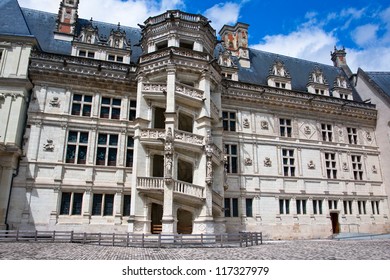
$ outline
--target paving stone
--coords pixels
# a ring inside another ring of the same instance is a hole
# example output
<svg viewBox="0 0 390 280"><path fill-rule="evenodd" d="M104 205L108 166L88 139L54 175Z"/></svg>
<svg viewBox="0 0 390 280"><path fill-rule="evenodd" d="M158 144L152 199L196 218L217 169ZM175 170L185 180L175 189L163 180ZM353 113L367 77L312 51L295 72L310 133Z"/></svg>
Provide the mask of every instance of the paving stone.
<svg viewBox="0 0 390 280"><path fill-rule="evenodd" d="M219 260L223 259L240 260L257 260L261 259L268 260L342 260L390 260L390 239L384 240L349 240L345 241L325 240L310 240L266 242L262 245L243 248L167 248L163 249L153 248L143 248L100 246L69 243L46 243L20 242L0 243L0 259L5 260L207 260Z"/></svg>

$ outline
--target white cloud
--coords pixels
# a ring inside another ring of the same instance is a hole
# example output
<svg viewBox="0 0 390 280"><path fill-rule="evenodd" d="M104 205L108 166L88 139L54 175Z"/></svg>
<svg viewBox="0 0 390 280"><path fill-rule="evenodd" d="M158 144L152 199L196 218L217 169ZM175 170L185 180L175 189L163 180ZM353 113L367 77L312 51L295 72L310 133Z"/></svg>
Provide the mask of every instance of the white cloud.
<svg viewBox="0 0 390 280"><path fill-rule="evenodd" d="M79 17L88 19L92 17L94 20L115 23L119 22L123 25L130 26L137 26L137 23L143 23L148 17L156 15L170 9L183 9L185 6L183 0L129 0L125 2L118 0L94 0L92 1L80 1L79 10ZM60 0L19 0L19 6L40 10L57 13L59 8Z"/></svg>
<svg viewBox="0 0 390 280"><path fill-rule="evenodd" d="M390 67L388 62L390 61L390 47L378 47L376 48L372 48L361 50L347 49L347 62L352 71L356 73L358 68L359 67L366 71L390 71Z"/></svg>
<svg viewBox="0 0 390 280"><path fill-rule="evenodd" d="M337 40L332 34L328 34L322 29L314 27L309 28L303 27L292 33L286 35L278 34L280 35L265 36L261 43L250 46L253 48L266 51L285 55L318 62L320 63L331 64L330 56L329 54L336 44Z"/></svg>
<svg viewBox="0 0 390 280"><path fill-rule="evenodd" d="M372 45L377 43L377 32L379 28L379 26L374 24L368 24L357 27L352 33L351 36L355 43L359 46L365 46Z"/></svg>
<svg viewBox="0 0 390 280"><path fill-rule="evenodd" d="M215 28L218 33L223 26L223 25L228 24L234 24L238 21L241 5L236 3L230 2L225 2L227 3L223 3L217 4L205 11L204 14L206 17L212 21L211 25Z"/></svg>

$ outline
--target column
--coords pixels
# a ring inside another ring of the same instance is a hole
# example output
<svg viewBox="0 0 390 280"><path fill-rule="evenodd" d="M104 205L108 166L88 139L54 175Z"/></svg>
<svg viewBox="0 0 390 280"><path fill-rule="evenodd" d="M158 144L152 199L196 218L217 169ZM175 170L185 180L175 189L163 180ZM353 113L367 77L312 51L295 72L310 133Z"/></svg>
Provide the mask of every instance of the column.
<svg viewBox="0 0 390 280"><path fill-rule="evenodd" d="M173 144L174 135L175 131L176 117L175 86L176 80L176 69L174 65L168 65L167 70L167 83L166 102L165 125L166 133L164 151L164 191L163 206L162 229L163 234L174 234L174 205L173 203L174 187L173 173L175 169L175 162L176 162Z"/></svg>

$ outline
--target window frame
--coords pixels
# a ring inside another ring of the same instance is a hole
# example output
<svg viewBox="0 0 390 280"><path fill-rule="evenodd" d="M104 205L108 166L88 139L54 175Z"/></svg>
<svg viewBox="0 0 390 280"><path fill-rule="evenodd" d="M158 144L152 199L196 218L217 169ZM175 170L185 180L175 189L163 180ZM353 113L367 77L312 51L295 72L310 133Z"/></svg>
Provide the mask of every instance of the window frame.
<svg viewBox="0 0 390 280"><path fill-rule="evenodd" d="M295 173L296 169L295 162L295 150L293 149L282 148L281 150L282 162L282 170L283 176L288 177L296 177Z"/></svg>
<svg viewBox="0 0 390 280"><path fill-rule="evenodd" d="M239 216L238 198L225 198L224 201L224 216L227 217L231 218L235 218L239 217Z"/></svg>
<svg viewBox="0 0 390 280"><path fill-rule="evenodd" d="M279 199L279 215L289 215L290 213L290 200L292 199L281 198L283 199Z"/></svg>
<svg viewBox="0 0 390 280"><path fill-rule="evenodd" d="M330 152L326 152L324 153L325 167L326 175L328 179L337 179L337 166L336 153Z"/></svg>
<svg viewBox="0 0 390 280"><path fill-rule="evenodd" d="M76 116L91 117L92 112L93 100L93 95L75 93L72 96L72 98L71 115ZM73 108L76 106L80 106L79 112ZM75 100L75 97L79 95L81 100ZM91 101L85 101L86 97L90 97L91 99ZM89 107L89 111L85 109Z"/></svg>
<svg viewBox="0 0 390 280"><path fill-rule="evenodd" d="M110 119L119 120L121 116L122 99L119 98L102 96L100 106L100 110L99 117L103 119ZM109 103L104 103L103 104L104 100L109 100ZM119 105L114 103L116 102L114 101L119 101ZM104 111L108 109L108 113ZM118 112L115 115L114 112Z"/></svg>
<svg viewBox="0 0 390 280"><path fill-rule="evenodd" d="M131 215L131 195L129 194L125 194L124 196L123 194L122 211L122 216L127 217Z"/></svg>
<svg viewBox="0 0 390 280"><path fill-rule="evenodd" d="M292 138L292 119L283 118L279 118L279 132L281 137L285 137Z"/></svg>
<svg viewBox="0 0 390 280"><path fill-rule="evenodd" d="M312 200L313 206L313 215L322 215L323 213L323 200L321 199L314 199Z"/></svg>
<svg viewBox="0 0 390 280"><path fill-rule="evenodd" d="M127 137L126 154L126 167L132 168L133 167L134 155L134 140L132 135L128 135ZM131 155L131 162L130 159L130 153Z"/></svg>
<svg viewBox="0 0 390 280"><path fill-rule="evenodd" d="M114 216L115 202L115 194L109 193L94 193L92 196L92 203L91 216L99 216L103 217L108 216ZM109 210L111 210L110 214Z"/></svg>
<svg viewBox="0 0 390 280"><path fill-rule="evenodd" d="M322 141L329 142L333 142L333 125L331 124L325 123L321 123L321 129Z"/></svg>
<svg viewBox="0 0 390 280"><path fill-rule="evenodd" d="M83 205L83 199L84 193L74 192L61 192L61 200L59 212L59 215L66 216L80 216L82 215ZM69 197L69 201L64 202L65 198L65 194ZM64 205L64 203L68 203L68 206ZM81 198L78 197L81 196ZM76 195L76 200L75 198Z"/></svg>
<svg viewBox="0 0 390 280"><path fill-rule="evenodd" d="M354 180L357 180L362 181L364 172L363 171L363 167L362 156L360 155L351 155L352 169Z"/></svg>
<svg viewBox="0 0 390 280"><path fill-rule="evenodd" d="M118 134L100 133L98 133L97 141L96 146L96 157L95 164L99 166L117 166L118 160L118 154L119 136ZM106 135L106 139L105 144L99 143L100 137L104 135ZM115 152L116 156L115 157L115 161L113 164L113 160L110 160L110 152ZM116 138L117 136L117 140L115 145L111 143L111 138L115 136ZM99 158L99 148L101 152L102 152L104 148L104 158Z"/></svg>
<svg viewBox="0 0 390 280"><path fill-rule="evenodd" d="M134 121L136 120L137 104L137 100L135 99L129 99L129 113L128 120L130 121Z"/></svg>
<svg viewBox="0 0 390 280"><path fill-rule="evenodd" d="M296 199L296 214L299 215L306 215L307 213L307 199Z"/></svg>
<svg viewBox="0 0 390 280"><path fill-rule="evenodd" d="M65 163L78 164L86 164L87 162L88 156L89 136L89 132L85 131L81 131L69 130L67 139L66 144ZM70 142L70 137L71 133L76 133L76 141L74 142ZM73 161L71 160L72 158L68 156L70 151L70 147L74 147L74 150ZM85 157L84 159L80 158L81 150L85 150ZM86 136L86 142L81 142L81 138L84 133Z"/></svg>
<svg viewBox="0 0 390 280"><path fill-rule="evenodd" d="M239 167L238 166L238 145L236 144L225 144L226 165L225 167L228 174L238 174ZM232 152L232 147L236 147L235 148L236 153L234 155Z"/></svg>
<svg viewBox="0 0 390 280"><path fill-rule="evenodd" d="M359 200L357 201L358 207L358 211L359 215L366 215L367 213L366 204L367 204L365 200Z"/></svg>
<svg viewBox="0 0 390 280"><path fill-rule="evenodd" d="M348 141L349 144L356 145L358 144L358 133L357 128L353 127L347 127L347 131Z"/></svg>
<svg viewBox="0 0 390 280"><path fill-rule="evenodd" d="M234 111L224 111L223 110L222 115L223 131L236 132L237 130L237 126L236 128L237 122L237 113Z"/></svg>

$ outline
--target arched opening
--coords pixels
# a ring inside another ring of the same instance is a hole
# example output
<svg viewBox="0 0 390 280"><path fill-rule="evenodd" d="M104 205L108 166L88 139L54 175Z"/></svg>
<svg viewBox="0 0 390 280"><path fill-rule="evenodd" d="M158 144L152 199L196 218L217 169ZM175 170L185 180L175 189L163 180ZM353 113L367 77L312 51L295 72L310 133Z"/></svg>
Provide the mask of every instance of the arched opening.
<svg viewBox="0 0 390 280"><path fill-rule="evenodd" d="M165 128L165 117L164 112L165 114L165 109L157 107L154 110L154 122L153 122L155 130L156 129L161 129Z"/></svg>
<svg viewBox="0 0 390 280"><path fill-rule="evenodd" d="M161 155L155 155L153 156L152 167L152 177L156 177L160 178L164 177L164 157Z"/></svg>
<svg viewBox="0 0 390 280"><path fill-rule="evenodd" d="M177 233L180 234L190 234L192 233L193 225L193 216L191 212L182 209L178 209L177 214L177 220L178 218L177 226Z"/></svg>
<svg viewBox="0 0 390 280"><path fill-rule="evenodd" d="M193 131L193 119L191 116L181 113L179 113L179 116L178 129L184 131L192 133Z"/></svg>
<svg viewBox="0 0 390 280"><path fill-rule="evenodd" d="M152 202L151 217L151 233L154 234L158 234L162 232L162 224L163 210L163 206L159 204L153 203Z"/></svg>
<svg viewBox="0 0 390 280"><path fill-rule="evenodd" d="M177 174L177 180L189 183L193 184L193 167L191 163L178 159Z"/></svg>

